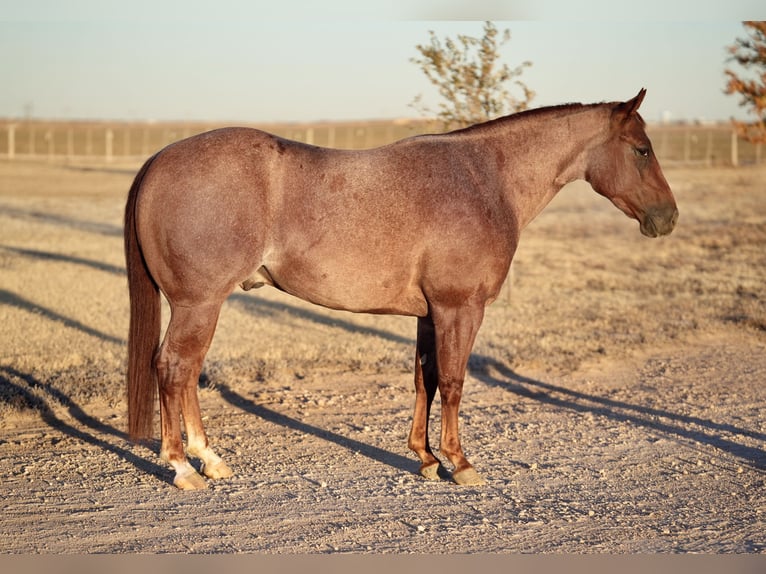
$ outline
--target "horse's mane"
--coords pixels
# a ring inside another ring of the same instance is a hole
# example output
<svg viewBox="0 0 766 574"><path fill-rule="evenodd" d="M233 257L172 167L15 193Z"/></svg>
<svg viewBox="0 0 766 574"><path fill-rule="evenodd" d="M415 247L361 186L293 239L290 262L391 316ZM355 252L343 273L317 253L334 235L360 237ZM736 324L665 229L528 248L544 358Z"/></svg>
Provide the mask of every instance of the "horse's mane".
<svg viewBox="0 0 766 574"><path fill-rule="evenodd" d="M539 116L557 116L578 111L585 111L592 108L604 105L604 102L592 104L570 103L536 108L515 113L447 132L449 134L467 134L493 127L499 127L503 125L536 118Z"/></svg>

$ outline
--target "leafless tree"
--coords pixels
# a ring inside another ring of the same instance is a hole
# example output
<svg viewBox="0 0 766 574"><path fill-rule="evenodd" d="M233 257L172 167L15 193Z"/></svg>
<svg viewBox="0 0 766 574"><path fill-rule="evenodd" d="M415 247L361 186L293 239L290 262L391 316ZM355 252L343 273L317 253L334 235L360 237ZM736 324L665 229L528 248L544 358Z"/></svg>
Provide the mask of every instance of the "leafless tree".
<svg viewBox="0 0 766 574"><path fill-rule="evenodd" d="M417 96L411 105L425 115L438 118L447 130L462 127L526 109L535 94L520 78L525 68L533 65L528 60L513 68L500 61L500 48L510 40L510 30L506 29L501 35L492 22L486 21L484 27L484 33L481 39L459 34L456 40L446 37L443 41L430 30L430 43L415 46L421 56L410 60L420 67L433 85L437 87L442 99L437 113L423 104L422 95Z"/></svg>

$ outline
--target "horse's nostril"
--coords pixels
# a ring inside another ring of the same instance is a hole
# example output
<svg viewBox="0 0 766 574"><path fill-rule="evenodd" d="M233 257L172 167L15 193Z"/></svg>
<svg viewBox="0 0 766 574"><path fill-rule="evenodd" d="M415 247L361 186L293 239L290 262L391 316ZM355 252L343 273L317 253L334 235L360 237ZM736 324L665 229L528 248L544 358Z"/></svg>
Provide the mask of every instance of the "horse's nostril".
<svg viewBox="0 0 766 574"><path fill-rule="evenodd" d="M663 235L671 233L675 227L679 216L679 212L677 208L674 208L671 216L667 219L667 223L664 228L661 232Z"/></svg>

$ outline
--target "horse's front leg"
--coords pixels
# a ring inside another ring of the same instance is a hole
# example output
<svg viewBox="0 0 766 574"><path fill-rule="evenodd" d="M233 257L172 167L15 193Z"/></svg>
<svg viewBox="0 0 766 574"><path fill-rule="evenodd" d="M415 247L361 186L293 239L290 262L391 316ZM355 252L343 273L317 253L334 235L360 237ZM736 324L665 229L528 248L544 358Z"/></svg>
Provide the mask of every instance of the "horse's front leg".
<svg viewBox="0 0 766 574"><path fill-rule="evenodd" d="M442 420L440 450L454 464L453 480L460 485L484 485L484 480L467 460L461 447L458 424L459 408L468 360L477 333L483 319L484 307L479 305L454 308L434 308L433 312L435 329L438 373L438 386L441 398Z"/></svg>
<svg viewBox="0 0 766 574"><path fill-rule="evenodd" d="M431 406L438 386L438 374L436 362L436 352L434 326L430 315L418 318L418 325L415 364L415 385L416 395L412 426L408 442L408 447L417 454L422 463L419 472L425 478L431 480L439 479L440 462L434 455L431 449L428 436L428 430Z"/></svg>

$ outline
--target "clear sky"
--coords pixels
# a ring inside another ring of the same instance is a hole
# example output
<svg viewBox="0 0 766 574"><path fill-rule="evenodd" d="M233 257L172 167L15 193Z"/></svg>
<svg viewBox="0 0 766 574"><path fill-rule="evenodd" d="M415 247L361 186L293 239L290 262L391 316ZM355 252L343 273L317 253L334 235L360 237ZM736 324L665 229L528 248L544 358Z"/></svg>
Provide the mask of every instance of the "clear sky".
<svg viewBox="0 0 766 574"><path fill-rule="evenodd" d="M214 0L133 0L124 3L105 0L0 0L0 117L214 120L233 123L419 117L409 105L418 93L434 107L438 96L411 58L417 56L416 44L427 42L429 29L441 36L481 35L482 19L494 19L499 29L510 28L512 39L503 49L503 60L512 67L527 59L534 64L521 77L536 92L533 107L559 103L623 100L634 96L642 86L649 90L641 112L648 121L658 121L664 113L674 119L725 119L744 116L735 97L723 95L726 47L745 34L740 20L766 16L764 0L577 0L467 0L389 0L383 3L343 0Z"/></svg>

